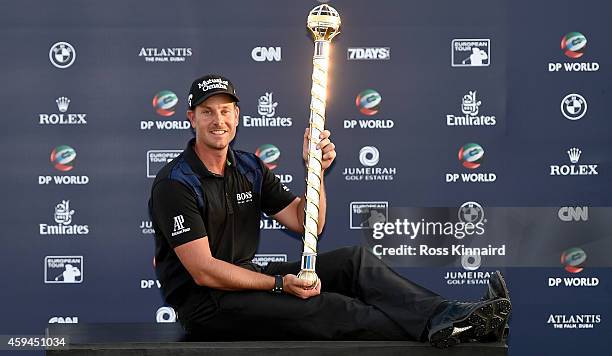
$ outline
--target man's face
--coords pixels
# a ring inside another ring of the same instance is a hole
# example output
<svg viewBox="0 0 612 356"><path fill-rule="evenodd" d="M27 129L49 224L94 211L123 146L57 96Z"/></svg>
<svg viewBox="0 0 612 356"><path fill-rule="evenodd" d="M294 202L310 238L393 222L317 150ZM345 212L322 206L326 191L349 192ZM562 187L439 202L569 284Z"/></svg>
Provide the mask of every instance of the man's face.
<svg viewBox="0 0 612 356"><path fill-rule="evenodd" d="M187 116L196 132L196 141L207 148L215 150L222 150L228 147L230 142L234 139L239 121L239 109L235 104L231 96L224 94L219 94L208 98L194 109L187 112Z"/></svg>

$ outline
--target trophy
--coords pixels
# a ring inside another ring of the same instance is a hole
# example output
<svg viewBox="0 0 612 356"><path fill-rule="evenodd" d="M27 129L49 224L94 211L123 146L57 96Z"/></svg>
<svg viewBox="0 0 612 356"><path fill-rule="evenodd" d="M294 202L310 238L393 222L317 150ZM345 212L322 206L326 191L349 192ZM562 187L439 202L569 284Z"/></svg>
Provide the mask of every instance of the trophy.
<svg viewBox="0 0 612 356"><path fill-rule="evenodd" d="M317 250L319 208L322 177L322 151L315 148L320 141L319 136L324 129L326 98L330 45L332 38L338 35L341 22L338 12L332 7L326 4L322 4L310 11L307 21L307 25L314 38L314 47L309 129L310 136L308 144L308 155L306 165L307 172L304 211L304 224L303 249L301 263L301 270L298 274L298 278L306 280L311 288L315 287L318 281L318 277L315 271Z"/></svg>

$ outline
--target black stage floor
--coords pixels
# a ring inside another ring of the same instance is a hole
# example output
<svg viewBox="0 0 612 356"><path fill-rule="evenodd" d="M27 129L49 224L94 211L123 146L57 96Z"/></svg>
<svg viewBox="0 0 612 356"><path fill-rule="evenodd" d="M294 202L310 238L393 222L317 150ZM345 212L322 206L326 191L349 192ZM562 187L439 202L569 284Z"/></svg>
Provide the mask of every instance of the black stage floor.
<svg viewBox="0 0 612 356"><path fill-rule="evenodd" d="M47 330L48 336L69 336L71 345L65 350L48 350L46 355L59 356L100 356L104 355L135 356L179 355L183 356L200 355L287 355L295 356L330 355L400 355L423 356L443 355L454 356L507 356L507 346L502 343L478 343L464 344L444 350L434 348L424 343L405 341L243 341L221 342L187 342L179 324L126 324L53 324Z"/></svg>

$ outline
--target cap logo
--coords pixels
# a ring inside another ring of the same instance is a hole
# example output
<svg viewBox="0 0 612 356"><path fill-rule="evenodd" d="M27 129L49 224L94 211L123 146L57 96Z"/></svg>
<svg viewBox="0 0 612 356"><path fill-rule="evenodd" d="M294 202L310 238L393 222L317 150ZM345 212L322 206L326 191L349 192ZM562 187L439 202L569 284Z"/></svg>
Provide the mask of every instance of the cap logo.
<svg viewBox="0 0 612 356"><path fill-rule="evenodd" d="M205 80L200 83L198 83L198 87L203 91L205 92L212 89L220 89L227 90L228 82L227 80L223 80L219 78L215 78L211 79Z"/></svg>

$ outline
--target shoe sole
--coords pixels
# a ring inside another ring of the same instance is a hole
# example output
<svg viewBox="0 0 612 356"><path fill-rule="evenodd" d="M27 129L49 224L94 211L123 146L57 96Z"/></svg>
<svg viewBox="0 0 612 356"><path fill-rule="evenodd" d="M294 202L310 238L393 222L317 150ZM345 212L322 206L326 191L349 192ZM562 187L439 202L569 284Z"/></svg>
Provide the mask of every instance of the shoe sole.
<svg viewBox="0 0 612 356"><path fill-rule="evenodd" d="M496 271L495 273L498 277L500 281L504 294L503 296L500 296L501 298L510 299L509 292L504 278L500 271Z"/></svg>
<svg viewBox="0 0 612 356"><path fill-rule="evenodd" d="M505 338L507 338L509 330L508 329L508 323L509 313L503 324L493 333L493 337L494 337L493 341L501 341ZM503 291L503 295L499 297L501 297L510 300L509 292L504 278L500 271L495 271L495 273L498 277Z"/></svg>
<svg viewBox="0 0 612 356"><path fill-rule="evenodd" d="M506 321L511 311L511 302L507 299L502 298L490 301L477 308L461 319L454 322L450 325L444 326L438 330L433 332L429 338L432 345L439 348L445 348L453 346L462 342L467 342L473 339L479 339L505 326ZM453 332L457 327L457 332Z"/></svg>

